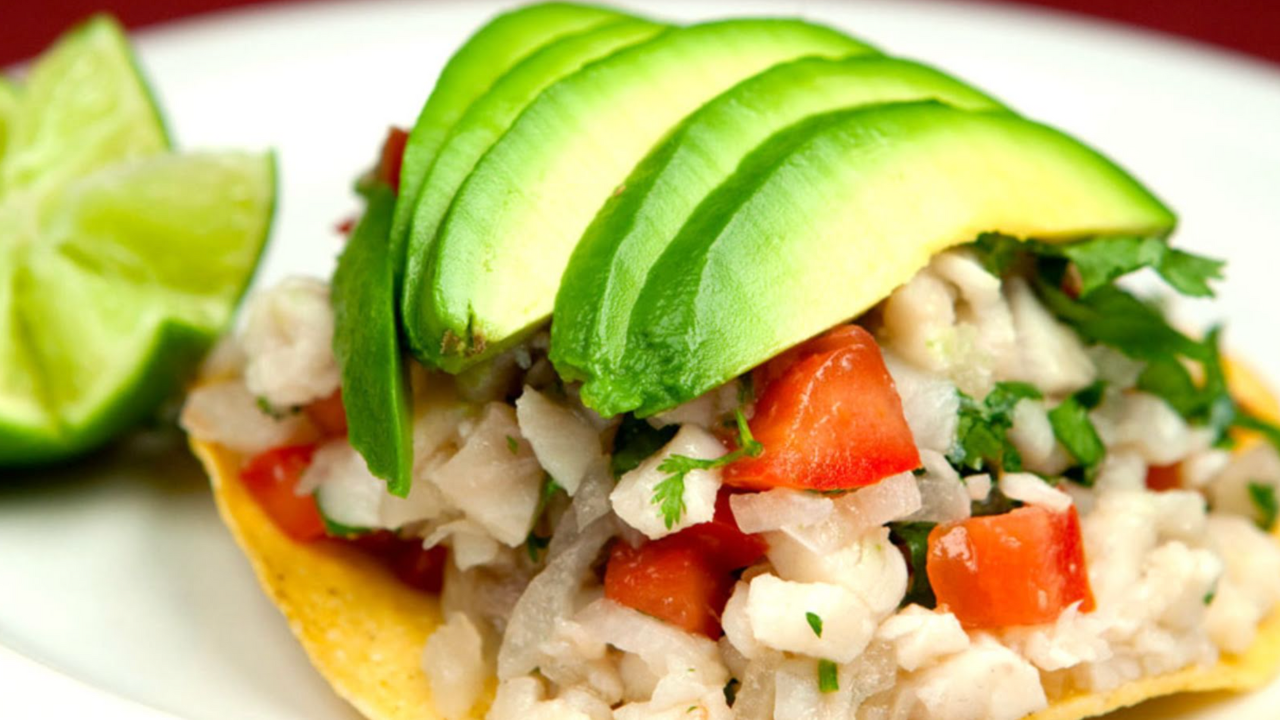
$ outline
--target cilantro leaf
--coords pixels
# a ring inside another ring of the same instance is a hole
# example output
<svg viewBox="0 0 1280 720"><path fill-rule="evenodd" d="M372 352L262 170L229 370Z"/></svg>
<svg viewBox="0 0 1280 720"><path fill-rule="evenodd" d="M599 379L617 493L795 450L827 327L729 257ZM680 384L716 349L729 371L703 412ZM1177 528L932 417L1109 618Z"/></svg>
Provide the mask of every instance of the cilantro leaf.
<svg viewBox="0 0 1280 720"><path fill-rule="evenodd" d="M1160 262L1156 267L1157 271L1168 284L1183 295L1194 297L1211 297L1215 294L1207 282L1222 278L1225 262L1192 254L1179 250L1168 248Z"/></svg>
<svg viewBox="0 0 1280 720"><path fill-rule="evenodd" d="M1202 346L1171 327L1160 310L1116 286L1106 286L1078 299L1074 299L1056 287L1040 279L1035 284L1038 294L1049 310L1070 326L1086 341L1107 345L1134 359L1148 361L1179 355L1200 359L1202 352Z"/></svg>
<svg viewBox="0 0 1280 720"><path fill-rule="evenodd" d="M519 450L519 445L517 440L512 435L506 435L505 438L507 447L511 454L518 454Z"/></svg>
<svg viewBox="0 0 1280 720"><path fill-rule="evenodd" d="M1255 508L1261 516L1258 520L1258 526L1263 530L1269 532L1275 527L1277 518L1280 514L1280 502L1277 498L1276 489L1273 485L1257 482L1249 482L1248 487L1249 496Z"/></svg>
<svg viewBox="0 0 1280 720"><path fill-rule="evenodd" d="M818 661L819 688L820 692L825 694L839 691L838 670L837 665L832 661L824 659Z"/></svg>
<svg viewBox="0 0 1280 720"><path fill-rule="evenodd" d="M530 532L526 540L525 547L531 562L537 563L540 557L540 553L548 547L550 543L550 538L539 535L534 532Z"/></svg>
<svg viewBox="0 0 1280 720"><path fill-rule="evenodd" d="M746 456L757 457L764 451L763 446L753 438L744 413L739 409L734 412L739 435L739 448L719 458L704 459L694 458L681 455L671 455L659 465L658 470L670 476L655 485L651 503L659 506L666 529L670 529L682 519L686 507L683 496L685 487L685 478L689 472L696 470L707 470L725 466Z"/></svg>
<svg viewBox="0 0 1280 720"><path fill-rule="evenodd" d="M821 638L823 631L823 621L821 617L815 613L811 612L806 612L806 620L816 637Z"/></svg>
<svg viewBox="0 0 1280 720"><path fill-rule="evenodd" d="M1087 413L1101 402L1105 384L1100 381L1070 396L1047 414L1056 438L1084 469L1084 476L1088 485L1105 455L1106 449Z"/></svg>
<svg viewBox="0 0 1280 720"><path fill-rule="evenodd" d="M897 547L904 548L910 571L910 582L901 605L916 604L926 608L935 608L937 603L927 575L928 536L937 523L925 522L900 522L890 524L890 539Z"/></svg>
<svg viewBox="0 0 1280 720"><path fill-rule="evenodd" d="M673 425L660 428L655 428L648 422L628 413L623 419L615 436L611 465L612 474L617 478L639 466L643 461L654 454L669 442L679 429Z"/></svg>
<svg viewBox="0 0 1280 720"><path fill-rule="evenodd" d="M659 510L663 517L665 527L670 530L678 523L683 516L686 509L684 497L686 471L676 472L657 484L654 488L654 493L651 500L652 503L659 506ZM665 462L660 469L667 470Z"/></svg>
<svg viewBox="0 0 1280 720"><path fill-rule="evenodd" d="M1021 457L1006 436L1013 423L1012 413L1018 402L1024 399L1039 399L1043 396L1033 385L1017 382L997 383L981 404L965 394L960 392L960 412L956 443L948 454L948 459L954 466L978 471L991 467L1014 471L1021 469Z"/></svg>

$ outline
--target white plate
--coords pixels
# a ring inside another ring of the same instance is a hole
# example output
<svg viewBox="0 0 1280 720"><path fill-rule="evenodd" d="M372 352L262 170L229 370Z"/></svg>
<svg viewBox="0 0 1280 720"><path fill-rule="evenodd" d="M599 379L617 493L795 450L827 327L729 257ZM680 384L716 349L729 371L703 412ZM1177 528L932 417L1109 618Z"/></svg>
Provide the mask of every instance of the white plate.
<svg viewBox="0 0 1280 720"><path fill-rule="evenodd" d="M156 717L145 706L186 718L337 719L355 717L311 670L274 609L259 592L245 563L218 523L198 467L171 437L146 438L75 468L0 486L0 717ZM888 3L762 2L734 6L734 13L801 14L842 26L894 53L934 62L995 93L1025 113L1070 130L1115 156L1182 212L1181 244L1232 260L1219 305L1190 307L1194 319L1231 318L1229 344L1280 379L1280 336L1273 313L1280 298L1280 73L1270 66L1156 36L1052 14L992 5ZM356 207L349 189L352 177L370 162L389 123L410 124L448 53L497 6L491 4L355 2L267 8L178 23L139 36L141 54L184 146L277 147L281 154L283 193L276 235L259 280L267 283L293 271L327 275L339 243L332 226ZM1271 718L1280 702L1280 684L1260 694L1211 704L1179 699L1126 717ZM647 8L655 14L690 19L729 12L725 5L688 1Z"/></svg>

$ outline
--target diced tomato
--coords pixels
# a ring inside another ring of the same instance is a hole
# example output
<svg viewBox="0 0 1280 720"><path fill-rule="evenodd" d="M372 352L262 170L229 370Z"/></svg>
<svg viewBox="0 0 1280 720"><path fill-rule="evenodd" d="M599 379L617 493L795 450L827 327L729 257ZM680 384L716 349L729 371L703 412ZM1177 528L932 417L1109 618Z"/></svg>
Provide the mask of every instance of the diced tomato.
<svg viewBox="0 0 1280 720"><path fill-rule="evenodd" d="M341 437L346 435L348 431L346 414L342 401L341 390L338 390L326 398L312 402L303 408L308 417L321 431L327 437Z"/></svg>
<svg viewBox="0 0 1280 720"><path fill-rule="evenodd" d="M935 527L928 537L927 573L940 607L955 614L964 626L972 628L992 628L1053 622L1071 604L1079 601L1083 612L1093 611L1095 605L1089 582L1078 515L1075 508L1059 513L1041 507L1027 506L1003 515L977 517Z"/></svg>
<svg viewBox="0 0 1280 720"><path fill-rule="evenodd" d="M1165 491L1179 488L1181 484L1179 473L1179 464L1175 463L1171 465L1149 467L1146 478L1146 485L1149 490L1156 491Z"/></svg>
<svg viewBox="0 0 1280 720"><path fill-rule="evenodd" d="M423 548L420 541L415 541L397 556L393 564L393 568L398 578L409 586L426 592L437 593L442 589L445 564L447 557L446 547L438 546L428 549Z"/></svg>
<svg viewBox="0 0 1280 720"><path fill-rule="evenodd" d="M424 550L421 539L404 539L389 531L383 530L360 535L343 540L384 561L401 581L413 588L432 593L439 593L442 587L447 550L443 545Z"/></svg>
<svg viewBox="0 0 1280 720"><path fill-rule="evenodd" d="M700 544L713 567L729 572L750 566L762 557L768 549L767 543L760 536L743 533L736 524L729 504L730 492L723 491L718 495L715 513L712 521L695 525L680 532L680 536L688 536Z"/></svg>
<svg viewBox="0 0 1280 720"><path fill-rule="evenodd" d="M721 633L719 619L733 586L733 576L718 569L697 538L680 533L634 548L621 541L614 546L605 572L605 597L691 632L717 639Z"/></svg>
<svg viewBox="0 0 1280 720"><path fill-rule="evenodd" d="M247 489L279 529L294 540L305 542L325 537L325 526L314 498L309 495L297 495L295 489L302 475L311 462L316 446L309 444L275 448L253 457L241 471L241 479Z"/></svg>
<svg viewBox="0 0 1280 720"><path fill-rule="evenodd" d="M398 192L404 152L408 137L408 133L400 128L391 127L383 145L376 176L378 181L385 183Z"/></svg>
<svg viewBox="0 0 1280 720"><path fill-rule="evenodd" d="M865 486L920 466L920 459L895 386L873 337L860 326L846 324L793 349L766 365L756 376L760 392L750 429L765 450L759 457L742 459L725 467L724 480L728 485L759 490L782 487L825 491Z"/></svg>
<svg viewBox="0 0 1280 720"><path fill-rule="evenodd" d="M618 543L612 551L605 573L605 596L612 600L680 627L716 639L721 635L720 618L735 581L733 572L757 562L767 550L767 543L760 537L743 533L736 525L729 504L730 492L720 492L713 521L695 525L673 535L632 548L625 543Z"/></svg>

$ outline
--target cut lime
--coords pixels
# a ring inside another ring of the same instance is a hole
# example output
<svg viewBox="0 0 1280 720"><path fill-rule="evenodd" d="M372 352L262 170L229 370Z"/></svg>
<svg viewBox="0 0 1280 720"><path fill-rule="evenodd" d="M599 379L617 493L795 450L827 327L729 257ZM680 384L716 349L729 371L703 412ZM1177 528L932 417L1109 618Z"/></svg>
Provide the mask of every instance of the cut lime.
<svg viewBox="0 0 1280 720"><path fill-rule="evenodd" d="M17 89L4 77L0 75L0 161L4 156L13 115L16 110L18 99Z"/></svg>
<svg viewBox="0 0 1280 720"><path fill-rule="evenodd" d="M274 158L241 154L167 154L168 138L119 28L110 20L96 19L67 35L37 62L8 114L8 149L0 158L0 417L0 466L39 463L61 459L96 447L149 414L178 387L196 360L227 323L254 269L270 227L275 195Z"/></svg>

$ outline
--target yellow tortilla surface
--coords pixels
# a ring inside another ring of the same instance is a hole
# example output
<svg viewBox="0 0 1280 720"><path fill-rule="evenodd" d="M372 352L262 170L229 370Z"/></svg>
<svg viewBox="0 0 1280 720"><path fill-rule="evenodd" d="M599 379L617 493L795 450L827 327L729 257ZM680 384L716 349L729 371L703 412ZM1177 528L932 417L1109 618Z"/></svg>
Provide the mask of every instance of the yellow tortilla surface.
<svg viewBox="0 0 1280 720"><path fill-rule="evenodd" d="M428 637L442 620L437 599L402 584L381 562L361 552L335 543L298 544L282 534L238 481L239 457L214 445L192 442L193 449L209 473L220 514L251 563L263 588L279 607L313 663L339 694L371 720L439 720L432 708L430 688L419 662ZM1194 667L1133 682L1107 693L1066 696L1026 720L1075 720L1100 715L1153 698L1183 692L1251 690L1269 682L1280 668L1280 611L1278 607L1263 621L1253 646L1241 656L1225 655L1214 667ZM1232 361L1227 369L1231 384L1242 405L1255 414L1273 421L1280 419L1280 408L1274 395L1252 370Z"/></svg>

